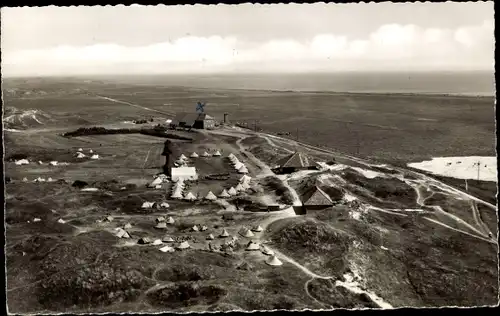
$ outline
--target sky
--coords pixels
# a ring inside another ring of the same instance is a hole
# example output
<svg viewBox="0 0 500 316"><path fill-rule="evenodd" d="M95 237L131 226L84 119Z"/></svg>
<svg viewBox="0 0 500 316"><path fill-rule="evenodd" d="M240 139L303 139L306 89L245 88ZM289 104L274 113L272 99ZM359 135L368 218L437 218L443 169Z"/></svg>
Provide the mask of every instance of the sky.
<svg viewBox="0 0 500 316"><path fill-rule="evenodd" d="M261 72L405 71L411 70L432 71L481 70L494 71L494 3L486 2L406 3L298 4L268 4L157 6L55 7L17 7L1 9L2 76L35 76L109 74L139 74Z"/></svg>

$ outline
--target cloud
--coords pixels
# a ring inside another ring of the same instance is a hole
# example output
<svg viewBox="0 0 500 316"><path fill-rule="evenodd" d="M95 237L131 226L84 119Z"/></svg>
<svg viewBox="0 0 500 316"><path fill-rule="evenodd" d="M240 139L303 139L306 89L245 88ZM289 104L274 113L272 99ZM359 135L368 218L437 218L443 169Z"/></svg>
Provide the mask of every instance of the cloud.
<svg viewBox="0 0 500 316"><path fill-rule="evenodd" d="M204 37L187 36L171 41L142 46L130 47L107 43L82 47L70 46L61 46L45 49L8 52L2 53L2 68L5 75L32 75L110 73L145 72L180 72L221 71L239 69L259 71L261 65L266 65L266 71L319 69L328 70L357 70L370 69L374 70L412 68L451 70L460 67L467 69L491 69L494 58L494 21L488 20L481 24L453 29L430 28L426 29L413 25L388 24L382 26L365 38L351 38L336 34L319 34L307 40L278 39L257 43L246 42L235 37L222 37L218 36Z"/></svg>

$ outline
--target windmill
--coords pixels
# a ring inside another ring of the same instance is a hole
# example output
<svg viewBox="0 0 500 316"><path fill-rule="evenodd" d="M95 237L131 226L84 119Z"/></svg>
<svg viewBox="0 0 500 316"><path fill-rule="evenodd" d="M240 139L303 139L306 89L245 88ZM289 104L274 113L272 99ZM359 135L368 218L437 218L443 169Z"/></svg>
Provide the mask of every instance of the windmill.
<svg viewBox="0 0 500 316"><path fill-rule="evenodd" d="M197 102L196 112L197 111L199 113L204 113L204 108L206 104L206 102L202 103L201 102Z"/></svg>

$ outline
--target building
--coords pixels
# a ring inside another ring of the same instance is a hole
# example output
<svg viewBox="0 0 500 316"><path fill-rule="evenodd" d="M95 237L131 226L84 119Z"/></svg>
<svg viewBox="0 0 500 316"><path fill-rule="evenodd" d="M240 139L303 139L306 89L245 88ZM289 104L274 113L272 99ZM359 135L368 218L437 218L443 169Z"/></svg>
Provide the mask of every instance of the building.
<svg viewBox="0 0 500 316"><path fill-rule="evenodd" d="M170 122L171 126L184 128L209 129L214 128L216 124L216 120L211 116L205 113L178 113L171 123Z"/></svg>
<svg viewBox="0 0 500 316"><path fill-rule="evenodd" d="M325 192L317 186L313 186L307 190L303 193L301 198L302 202L302 206L298 206L294 207L296 214L305 214L309 211L320 210L332 207L334 203L331 197Z"/></svg>
<svg viewBox="0 0 500 316"><path fill-rule="evenodd" d="M198 175L195 167L180 167L176 168L171 168L171 180L175 182L179 180L179 179L193 181L198 179Z"/></svg>
<svg viewBox="0 0 500 316"><path fill-rule="evenodd" d="M277 174L284 174L291 173L302 170L317 170L320 168L315 161L310 157L300 152L296 152L286 157L285 157L277 162L277 166L272 170Z"/></svg>

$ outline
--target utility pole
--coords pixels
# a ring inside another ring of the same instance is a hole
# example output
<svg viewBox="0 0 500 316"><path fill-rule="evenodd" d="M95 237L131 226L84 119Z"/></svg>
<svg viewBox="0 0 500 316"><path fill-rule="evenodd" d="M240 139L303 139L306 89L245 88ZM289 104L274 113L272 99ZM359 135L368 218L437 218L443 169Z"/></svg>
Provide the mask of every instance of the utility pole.
<svg viewBox="0 0 500 316"><path fill-rule="evenodd" d="M474 166L477 166L477 181L479 181L480 177L480 161L479 161L475 163L474 162Z"/></svg>
<svg viewBox="0 0 500 316"><path fill-rule="evenodd" d="M299 130L297 127L296 132L296 140L298 143L299 137Z"/></svg>

